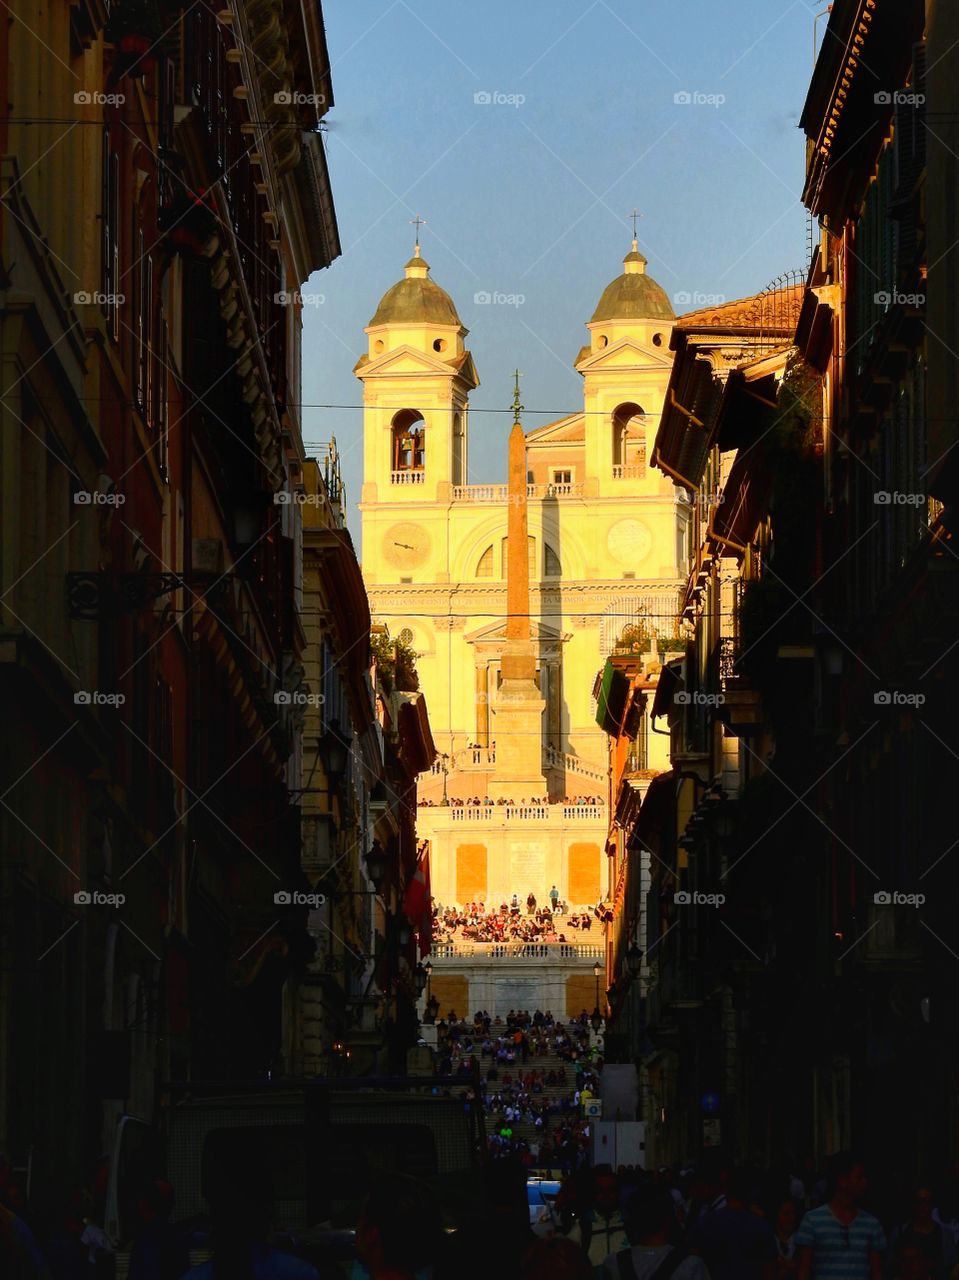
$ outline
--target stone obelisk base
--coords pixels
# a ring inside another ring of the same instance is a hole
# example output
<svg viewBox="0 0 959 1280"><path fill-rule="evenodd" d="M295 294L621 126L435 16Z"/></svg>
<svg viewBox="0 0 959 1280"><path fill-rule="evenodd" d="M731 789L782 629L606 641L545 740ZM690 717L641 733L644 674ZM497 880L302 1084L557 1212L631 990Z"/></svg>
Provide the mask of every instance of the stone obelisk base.
<svg viewBox="0 0 959 1280"><path fill-rule="evenodd" d="M503 659L504 678L497 692L495 706L495 727L496 759L495 772L488 785L488 791L493 800L542 801L547 795L547 781L543 771L542 750L542 718L546 705L531 674L511 677L511 649L517 648L522 656L518 668L529 672L533 665L528 644L507 643Z"/></svg>

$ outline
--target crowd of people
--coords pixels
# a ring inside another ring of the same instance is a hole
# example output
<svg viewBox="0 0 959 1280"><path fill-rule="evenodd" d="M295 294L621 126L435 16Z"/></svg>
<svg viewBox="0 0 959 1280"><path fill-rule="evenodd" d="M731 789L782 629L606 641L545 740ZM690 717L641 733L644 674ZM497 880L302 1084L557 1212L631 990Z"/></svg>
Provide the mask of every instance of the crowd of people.
<svg viewBox="0 0 959 1280"><path fill-rule="evenodd" d="M445 803L454 808L486 808L500 806L525 808L532 807L547 806L552 803L548 796L535 796L528 798L515 799L500 797L495 800L488 796L482 797L475 795L465 799L451 796ZM603 804L603 800L597 796L566 797L555 803L561 803L566 806L593 807ZM418 804L422 807L443 807L444 801L425 798L419 798Z"/></svg>
<svg viewBox="0 0 959 1280"><path fill-rule="evenodd" d="M190 1266L190 1237L169 1221L175 1192L162 1178L141 1188L128 1280L490 1280L739 1280L959 1280L959 1164L937 1182L922 1177L893 1199L888 1183L873 1187L863 1158L851 1152L836 1153L820 1171L811 1159L770 1169L730 1166L713 1151L695 1168L647 1170L580 1160L574 1126L565 1118L555 1125L555 1142L572 1150L554 1205L552 1233L538 1238L531 1226L527 1193L528 1166L521 1145L497 1144L455 1232L445 1227L436 1187L409 1175L386 1171L374 1177L359 1214L349 1260L333 1252L311 1262L294 1255L297 1241L272 1234L276 1206L271 1181L255 1160L223 1168L209 1190L211 1259ZM94 1215L95 1186L71 1195L63 1218L42 1232L11 1166L0 1157L0 1277L11 1280L98 1280L114 1273L108 1242ZM518 1082L534 1096L535 1071L520 1071L524 1042L529 1063L543 1038L574 1065L588 1048L582 1015L563 1024L544 1014L513 1013L506 1019L446 1020L444 1041L450 1066L468 1052L495 1071L513 1061ZM600 1065L594 1062L583 1068L584 1080Z"/></svg>
<svg viewBox="0 0 959 1280"><path fill-rule="evenodd" d="M557 1202L563 1228L574 1214L580 1220L580 1246L587 1250L595 1223L615 1217L625 1228L627 1247L607 1258L597 1270L599 1280L648 1280L668 1276L684 1280L959 1280L959 1168L954 1169L938 1192L928 1180L916 1183L905 1200L871 1211L865 1207L870 1188L864 1159L849 1151L832 1156L820 1177L810 1159L800 1172L784 1167L771 1173L757 1168L729 1168L719 1159L706 1160L697 1169L648 1171L621 1167L616 1173L607 1165L584 1170L565 1180Z"/></svg>
<svg viewBox="0 0 959 1280"><path fill-rule="evenodd" d="M551 1011L511 1011L504 1017L477 1011L472 1021L460 1020L453 1009L438 1025L439 1069L441 1075L459 1075L475 1084L478 1078L485 1115L490 1156L497 1159L513 1158L525 1168L553 1168L570 1172L582 1166L587 1156L590 1131L583 1105L597 1094L602 1058L590 1034L589 1015L585 1009L576 1017L565 1022L555 1019ZM545 1065L545 1058L560 1060L558 1065Z"/></svg>
<svg viewBox="0 0 959 1280"><path fill-rule="evenodd" d="M602 925L613 919L613 912L607 903L601 901L590 909L579 908L571 913L567 902L560 899L558 888L554 884L542 905L531 889L525 900L525 910L518 895L514 893L509 901L502 901L498 908L488 907L482 900L468 903L464 906L433 904L433 938L436 943L449 943L460 939L465 941L503 943L512 941L554 943L567 943L575 940L566 931L575 930L582 936L591 932L594 918Z"/></svg>

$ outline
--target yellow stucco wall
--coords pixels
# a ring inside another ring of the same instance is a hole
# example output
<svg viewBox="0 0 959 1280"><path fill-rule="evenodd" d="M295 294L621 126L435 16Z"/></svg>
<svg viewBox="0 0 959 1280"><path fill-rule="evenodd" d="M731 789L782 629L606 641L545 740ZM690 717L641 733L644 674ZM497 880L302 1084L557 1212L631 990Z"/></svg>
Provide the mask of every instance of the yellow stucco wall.
<svg viewBox="0 0 959 1280"><path fill-rule="evenodd" d="M484 844L461 844L456 847L456 887L457 901L463 903L479 900L485 900L487 892L487 850Z"/></svg>
<svg viewBox="0 0 959 1280"><path fill-rule="evenodd" d="M594 975L590 974L575 974L568 976L566 984L566 1001L565 1016L569 1018L578 1016L584 1008L591 1014L596 1003L596 987ZM601 1003L604 998L602 991L600 997Z"/></svg>
<svg viewBox="0 0 959 1280"><path fill-rule="evenodd" d="M444 1019L452 1009L461 1019L472 1015L475 1011L468 1008L469 994L469 983L467 977L461 974L452 974L446 975L434 974L431 983L431 994L439 1001L439 1012L437 1017Z"/></svg>
<svg viewBox="0 0 959 1280"><path fill-rule="evenodd" d="M570 845L568 855L569 899L571 903L585 904L598 902L602 894L600 858L601 851L598 845L592 843L576 842Z"/></svg>

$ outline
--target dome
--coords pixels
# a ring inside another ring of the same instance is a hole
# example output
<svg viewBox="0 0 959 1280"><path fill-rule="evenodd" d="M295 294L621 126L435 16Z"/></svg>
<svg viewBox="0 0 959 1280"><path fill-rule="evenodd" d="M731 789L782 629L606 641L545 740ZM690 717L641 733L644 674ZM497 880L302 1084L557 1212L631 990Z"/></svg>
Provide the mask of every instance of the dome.
<svg viewBox="0 0 959 1280"><path fill-rule="evenodd" d="M451 296L429 277L429 265L420 255L418 245L414 255L406 265L404 278L392 286L382 298L368 327L401 323L423 323L442 326L462 326Z"/></svg>
<svg viewBox="0 0 959 1280"><path fill-rule="evenodd" d="M591 322L646 320L672 321L676 318L671 304L662 286L645 273L647 259L639 252L634 239L631 252L624 257L624 272L606 287L592 316Z"/></svg>

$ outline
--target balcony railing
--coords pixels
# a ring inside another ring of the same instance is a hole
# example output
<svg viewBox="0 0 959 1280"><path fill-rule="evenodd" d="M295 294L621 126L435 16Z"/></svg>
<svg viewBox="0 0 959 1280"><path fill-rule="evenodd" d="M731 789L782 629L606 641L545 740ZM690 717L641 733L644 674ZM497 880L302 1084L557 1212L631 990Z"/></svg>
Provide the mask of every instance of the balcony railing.
<svg viewBox="0 0 959 1280"><path fill-rule="evenodd" d="M603 958L604 952L602 945L562 943L525 943L519 942L499 943L458 941L433 944L431 954L433 960L487 957L493 959L528 960L571 960L592 961Z"/></svg>
<svg viewBox="0 0 959 1280"><path fill-rule="evenodd" d="M721 687L725 690L731 681L739 680L742 674L737 664L740 658L742 649L739 637L720 637L718 648L718 671Z"/></svg>
<svg viewBox="0 0 959 1280"><path fill-rule="evenodd" d="M457 769L477 769L488 770L496 764L496 749L483 747L474 747L462 749L453 753L451 760L452 766Z"/></svg>
<svg viewBox="0 0 959 1280"><path fill-rule="evenodd" d="M425 470L422 469L418 470L403 470L391 472L391 483L397 485L421 485L425 483Z"/></svg>
<svg viewBox="0 0 959 1280"><path fill-rule="evenodd" d="M617 480L628 479L641 479L645 477L646 473L646 466L644 462L629 464L614 464L612 469L613 475L613 479Z"/></svg>
<svg viewBox="0 0 959 1280"><path fill-rule="evenodd" d="M469 823L491 823L499 820L505 823L555 820L560 817L563 822L606 822L606 806L597 804L529 805L480 804L455 806L450 807L451 821Z"/></svg>
<svg viewBox="0 0 959 1280"><path fill-rule="evenodd" d="M506 501L509 493L508 486L503 484L490 484L486 485L459 485L453 487L453 500L468 503L500 503ZM583 485L575 483L527 484L527 498L532 499L545 499L579 497L583 495Z"/></svg>
<svg viewBox="0 0 959 1280"><path fill-rule="evenodd" d="M545 760L546 766L593 779L602 782L606 781L606 771L602 768L576 756L564 753L550 747L545 751Z"/></svg>

